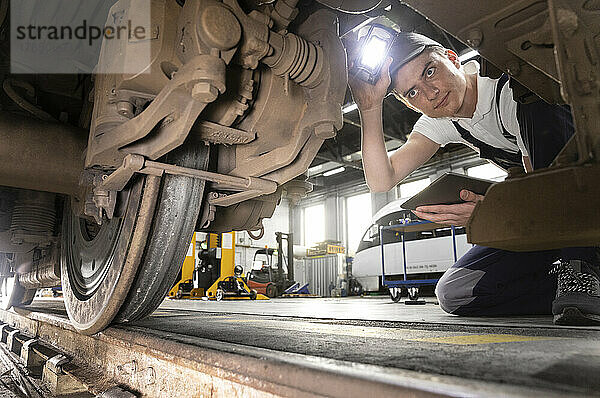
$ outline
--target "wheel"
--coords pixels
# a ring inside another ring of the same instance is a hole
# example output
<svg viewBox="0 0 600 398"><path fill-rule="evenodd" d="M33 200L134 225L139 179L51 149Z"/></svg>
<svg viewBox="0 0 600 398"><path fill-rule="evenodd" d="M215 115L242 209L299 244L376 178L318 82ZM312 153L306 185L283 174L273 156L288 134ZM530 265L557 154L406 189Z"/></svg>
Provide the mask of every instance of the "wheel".
<svg viewBox="0 0 600 398"><path fill-rule="evenodd" d="M186 253L202 201L204 181L187 177L165 175L162 179L154 176L136 176L119 198L120 217L104 221L102 225L80 218L66 204L63 222L61 267L61 276L65 305L70 319L75 328L84 334L93 334L103 329L112 322L124 322L136 320L148 315L161 303L175 281ZM187 167L206 168L208 161L208 147L201 145L185 145L166 156L165 162Z"/></svg>
<svg viewBox="0 0 600 398"><path fill-rule="evenodd" d="M1 309L8 310L13 306L15 307L27 305L31 304L35 296L37 289L27 289L18 283L18 278L15 274L10 265L10 261L15 261L20 262L31 261L31 257L24 259L20 254L10 254L0 253L0 281Z"/></svg>
<svg viewBox="0 0 600 398"><path fill-rule="evenodd" d="M270 298L272 298L277 297L278 293L278 290L276 285L272 283L271 283L267 285L266 290L266 295Z"/></svg>
<svg viewBox="0 0 600 398"><path fill-rule="evenodd" d="M252 289L250 291L250 299L252 300L256 300L257 296L257 294L256 290Z"/></svg>
<svg viewBox="0 0 600 398"><path fill-rule="evenodd" d="M162 302L177 279L190 244L203 201L205 181L188 177L169 175L164 175L149 237L142 262L124 305L115 319L118 323L139 320L151 314ZM209 154L209 147L202 143L186 143L166 156L163 162L203 170L208 168Z"/></svg>
<svg viewBox="0 0 600 398"><path fill-rule="evenodd" d="M398 302L400 301L402 295L401 293L401 289L396 287L391 287L390 289L389 287L390 294L392 301L397 303Z"/></svg>
<svg viewBox="0 0 600 398"><path fill-rule="evenodd" d="M0 280L0 289L2 309L7 310L13 307L25 306L31 304L35 296L37 289L26 289L19 284L16 276L12 276L8 277L2 277Z"/></svg>
<svg viewBox="0 0 600 398"><path fill-rule="evenodd" d="M412 287L408 288L408 298L411 300L415 301L419 299L419 291L418 287Z"/></svg>
<svg viewBox="0 0 600 398"><path fill-rule="evenodd" d="M224 295L224 291L222 289L218 288L215 293L215 297L216 301L221 301L223 299Z"/></svg>
<svg viewBox="0 0 600 398"><path fill-rule="evenodd" d="M176 293L175 297L178 299L181 299L183 296L183 294L181 290L178 290Z"/></svg>

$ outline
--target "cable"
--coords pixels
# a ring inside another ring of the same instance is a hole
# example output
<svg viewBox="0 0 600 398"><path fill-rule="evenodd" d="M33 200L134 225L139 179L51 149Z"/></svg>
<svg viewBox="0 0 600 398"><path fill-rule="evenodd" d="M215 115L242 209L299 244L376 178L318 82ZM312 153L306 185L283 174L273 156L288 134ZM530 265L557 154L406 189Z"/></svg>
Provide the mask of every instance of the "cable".
<svg viewBox="0 0 600 398"><path fill-rule="evenodd" d="M259 235L253 235L251 231L249 230L246 231L250 237L251 239L256 240L260 240L264 235L264 226L261 225Z"/></svg>
<svg viewBox="0 0 600 398"><path fill-rule="evenodd" d="M3 83L3 88L6 94L19 106L23 109L29 112L38 118L45 121L53 122L57 122L57 120L49 114L34 105L21 96L14 90L13 85L20 87L24 89L32 96L34 95L35 91L33 87L28 83L12 79L5 79Z"/></svg>

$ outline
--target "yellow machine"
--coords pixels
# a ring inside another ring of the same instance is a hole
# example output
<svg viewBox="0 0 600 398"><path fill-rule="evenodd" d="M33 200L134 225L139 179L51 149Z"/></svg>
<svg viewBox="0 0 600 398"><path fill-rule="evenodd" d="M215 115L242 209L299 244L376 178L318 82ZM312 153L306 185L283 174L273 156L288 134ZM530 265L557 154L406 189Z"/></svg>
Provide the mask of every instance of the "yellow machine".
<svg viewBox="0 0 600 398"><path fill-rule="evenodd" d="M181 298L185 297L193 299L209 298L219 301L223 299L267 299L269 298L249 288L242 277L243 267L235 265L235 232L218 234L208 234L206 242L198 242L199 235L194 234L186 257L182 266L181 277L169 292L169 298ZM201 247L201 243L206 243L206 247Z"/></svg>
<svg viewBox="0 0 600 398"><path fill-rule="evenodd" d="M195 292L193 288L193 277L196 265L196 246L197 242L196 237L197 233L194 233L181 269L181 274L178 281L168 293L168 297L173 298L181 298L185 296L190 296L190 298L200 297L204 295L204 292Z"/></svg>

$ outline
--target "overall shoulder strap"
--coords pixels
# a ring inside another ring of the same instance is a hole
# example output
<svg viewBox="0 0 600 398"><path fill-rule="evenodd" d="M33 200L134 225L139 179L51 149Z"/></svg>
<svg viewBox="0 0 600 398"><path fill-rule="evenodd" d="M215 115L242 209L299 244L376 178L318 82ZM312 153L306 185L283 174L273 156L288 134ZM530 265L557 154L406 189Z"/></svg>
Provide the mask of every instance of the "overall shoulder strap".
<svg viewBox="0 0 600 398"><path fill-rule="evenodd" d="M508 132L503 124L501 111L500 102L501 93L503 88L509 80L509 76L503 73L497 84L495 96L496 102L498 119L499 119L502 130L503 136L512 143L516 145L516 137Z"/></svg>
<svg viewBox="0 0 600 398"><path fill-rule="evenodd" d="M474 137L468 130L463 127L456 121L452 121L453 124L462 138L474 146L479 149L481 158L490 160L506 170L511 167L517 167L521 166L521 155L520 151L516 152L516 153L497 148L482 141Z"/></svg>

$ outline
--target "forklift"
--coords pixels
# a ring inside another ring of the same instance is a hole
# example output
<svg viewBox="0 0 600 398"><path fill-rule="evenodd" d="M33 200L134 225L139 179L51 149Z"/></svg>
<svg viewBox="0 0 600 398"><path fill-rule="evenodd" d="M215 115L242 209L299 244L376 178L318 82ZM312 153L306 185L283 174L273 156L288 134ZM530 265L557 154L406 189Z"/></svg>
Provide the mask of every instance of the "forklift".
<svg viewBox="0 0 600 398"><path fill-rule="evenodd" d="M282 294L289 288L295 284L294 280L293 263L293 235L290 233L275 232L278 247L277 250L272 248L259 249L254 255L253 264L261 261L260 257L265 257L267 261L262 261L262 269L252 269L247 275L246 282L249 287L270 298L276 297ZM283 242L285 239L287 246L287 262L283 249ZM277 257L277 264L275 269L273 258L276 253ZM287 274L283 272L284 261L287 268Z"/></svg>

